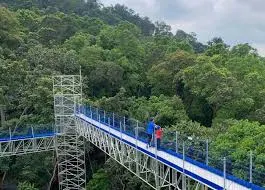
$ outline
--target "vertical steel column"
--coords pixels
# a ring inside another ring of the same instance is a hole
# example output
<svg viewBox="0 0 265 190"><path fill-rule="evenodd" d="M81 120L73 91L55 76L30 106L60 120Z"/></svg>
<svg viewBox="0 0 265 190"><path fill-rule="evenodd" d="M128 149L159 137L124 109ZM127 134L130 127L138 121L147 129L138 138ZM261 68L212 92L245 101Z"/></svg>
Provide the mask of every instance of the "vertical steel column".
<svg viewBox="0 0 265 190"><path fill-rule="evenodd" d="M188 176L187 181L188 181L187 188L189 190L191 190L190 178Z"/></svg>
<svg viewBox="0 0 265 190"><path fill-rule="evenodd" d="M81 80L81 75L62 75L58 76L54 76L53 79L54 110L55 118L55 123L59 133L56 138L56 152L58 163L58 168L59 190L85 190L86 184L85 161L85 156L84 139L79 137L77 130L78 130L76 118L77 107L81 102L82 85Z"/></svg>

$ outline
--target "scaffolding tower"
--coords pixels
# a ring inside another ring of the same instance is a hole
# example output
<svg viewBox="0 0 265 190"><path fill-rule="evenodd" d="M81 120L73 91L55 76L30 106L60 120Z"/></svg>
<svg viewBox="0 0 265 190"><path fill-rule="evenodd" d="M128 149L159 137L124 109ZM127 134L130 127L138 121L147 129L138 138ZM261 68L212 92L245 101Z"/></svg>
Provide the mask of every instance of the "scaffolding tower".
<svg viewBox="0 0 265 190"><path fill-rule="evenodd" d="M76 129L76 121L75 114L82 99L82 83L81 72L80 75L61 75L53 77L53 85L54 105L55 125L57 134L56 139L56 151L58 166L58 170L59 190L80 190L85 189L86 185L85 158L85 142L84 138L79 135Z"/></svg>

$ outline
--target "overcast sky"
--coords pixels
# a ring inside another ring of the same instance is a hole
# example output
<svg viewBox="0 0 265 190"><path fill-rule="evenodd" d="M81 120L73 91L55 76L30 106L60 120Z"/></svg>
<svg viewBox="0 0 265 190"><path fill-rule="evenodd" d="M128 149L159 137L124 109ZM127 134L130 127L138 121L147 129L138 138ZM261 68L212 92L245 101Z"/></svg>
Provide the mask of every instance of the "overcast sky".
<svg viewBox="0 0 265 190"><path fill-rule="evenodd" d="M181 29L187 32L196 32L199 41L206 42L216 36L223 38L225 42L231 45L239 43L249 43L254 47L258 49L260 54L265 55L265 0L99 0L105 5L114 5L117 3L123 4L140 14L140 16L148 16L153 21L164 21L172 27L174 34L177 29Z"/></svg>

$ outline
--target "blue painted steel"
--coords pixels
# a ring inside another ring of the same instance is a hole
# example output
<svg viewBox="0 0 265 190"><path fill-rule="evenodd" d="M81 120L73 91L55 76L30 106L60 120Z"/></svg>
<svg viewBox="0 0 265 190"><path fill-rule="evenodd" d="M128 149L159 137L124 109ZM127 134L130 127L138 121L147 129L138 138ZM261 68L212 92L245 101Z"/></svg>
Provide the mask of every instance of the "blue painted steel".
<svg viewBox="0 0 265 190"><path fill-rule="evenodd" d="M124 131L122 127L120 130L120 125L119 125L122 120L121 118L120 121L117 115L117 120L116 120L112 118L112 114L106 114L105 120L101 120L102 114L99 112L95 113L94 108L87 109L86 107L82 106L80 110L83 114L92 119L108 126L111 128L123 133L133 138L135 138L135 134L134 127L131 126L128 118L126 118L126 130ZM226 178L236 183L248 188L255 190L265 190L265 188L261 187L249 182L232 175L228 174L227 174ZM211 172L222 177L223 177L223 171L217 169L203 163L190 158L186 156L185 157L185 161L189 162L195 165ZM215 186L215 188L213 183L208 181L197 175L192 173L188 174L190 172L186 171L188 173L187 174L201 182L206 184L215 189L219 189L219 187ZM182 154L176 153L176 152L169 149L161 148L161 151L163 151L168 153L181 159L183 158ZM143 135L139 135L137 139L145 143L146 143L146 137ZM106 122L106 118L110 118L114 120L114 125L111 121L110 124ZM122 141L134 147L135 147L135 144L133 144L122 139ZM183 169L180 169L175 166L177 165L171 166L170 164L170 166L175 168L179 171L183 171ZM143 152L151 156L150 153L145 150L141 150ZM110 134L116 138L120 139L120 137L116 137L116 136L112 134ZM166 163L166 159L162 162ZM141 148L137 147L140 151ZM104 129L99 128L102 130ZM107 132L108 134L108 131L104 131ZM102 109L101 112L102 113Z"/></svg>
<svg viewBox="0 0 265 190"><path fill-rule="evenodd" d="M53 132L54 133L48 133L38 134L34 134L34 136L32 135L27 135L17 136L9 138L10 137L6 138L0 138L0 142L6 142L20 140L32 139L37 138L53 137L57 135L57 134Z"/></svg>
<svg viewBox="0 0 265 190"><path fill-rule="evenodd" d="M135 121L127 117L120 117L116 115L108 113L102 110L89 107L89 109L83 106L81 106L79 110L83 114L92 119L106 125L107 126L131 137L136 139ZM51 130L39 129L36 133L32 134L27 130L27 134L21 135L12 135L10 138L8 133L3 133L0 137L0 142L4 142L29 139L38 138L52 137L58 135ZM217 169L207 165L206 164L193 159L185 155L185 161L189 162L199 167L209 171L213 173L222 177L223 175L223 171ZM256 185L229 174L228 174L226 178L230 180L245 187L255 190L265 190L265 188ZM185 173L195 179L215 189L221 189L223 188L207 180L202 177L190 172L185 170ZM142 148L138 147L134 144L118 137L113 134L109 134L116 138L131 146L132 146L154 158L156 158L156 156ZM183 159L183 155L173 151L175 145L173 144L172 148L161 148L161 150L178 158ZM178 166L163 159L164 158L157 157L158 160L172 167L181 172L184 170ZM147 136L146 136L145 132L140 132L137 139L142 142L146 143ZM108 133L110 133L102 129L96 126L94 126ZM16 132L20 133L20 129Z"/></svg>
<svg viewBox="0 0 265 190"><path fill-rule="evenodd" d="M142 152L146 154L155 159L157 159L161 162L173 168L174 168L180 172L183 172L183 169L180 167L152 153L135 145L135 144L123 139L119 139L121 138L111 133L110 134L110 135L133 147ZM201 177L197 175L186 170L185 169L185 174L186 174L194 178L194 179L199 181L207 185L212 188L220 190L223 189L223 188ZM103 129L98 127L99 126L94 126L97 128L107 133L109 133L109 132ZM133 137L135 137L130 134L126 134L129 136ZM79 119L81 119L86 122L88 122L82 118ZM110 127L114 129L116 128Z"/></svg>

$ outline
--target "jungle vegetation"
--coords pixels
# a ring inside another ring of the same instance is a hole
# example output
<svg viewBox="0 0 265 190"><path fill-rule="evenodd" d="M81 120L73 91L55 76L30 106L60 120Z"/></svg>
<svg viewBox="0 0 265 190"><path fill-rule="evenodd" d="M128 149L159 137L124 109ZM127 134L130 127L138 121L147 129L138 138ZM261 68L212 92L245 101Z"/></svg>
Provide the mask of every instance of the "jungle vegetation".
<svg viewBox="0 0 265 190"><path fill-rule="evenodd" d="M240 164L245 161L243 155L247 155L252 149L256 168L265 173L265 59L252 47L248 43L231 46L218 36L214 38L206 44L200 43L197 39L195 33L187 33L180 29L173 33L170 26L163 22L153 22L147 17L142 17L127 7L119 4L108 7L101 4L96 0L33 0L0 0L0 110L5 120L1 125L0 130L5 130L16 125L53 123L53 112L52 75L59 74L77 74L81 65L84 85L84 101L109 111L132 117L144 122L151 116L157 115L156 122L168 130L177 130L186 135L193 135L212 141L213 150L217 156L229 155ZM52 179L56 161L53 153L45 154L41 153L36 155L29 155L0 159L0 184L18 184L19 189L45 189L49 186L56 190L56 179ZM87 151L87 166L88 190L149 189L144 183L107 157L95 147L91 146Z"/></svg>

